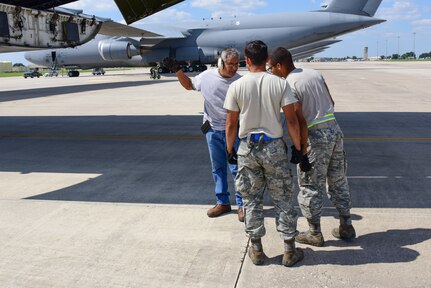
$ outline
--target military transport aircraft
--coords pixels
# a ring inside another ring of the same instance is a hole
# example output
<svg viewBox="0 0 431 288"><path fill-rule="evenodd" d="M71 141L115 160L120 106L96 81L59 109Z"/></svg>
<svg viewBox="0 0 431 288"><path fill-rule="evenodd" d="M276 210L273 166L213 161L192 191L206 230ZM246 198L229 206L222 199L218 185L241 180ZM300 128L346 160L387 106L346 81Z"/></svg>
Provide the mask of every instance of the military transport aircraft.
<svg viewBox="0 0 431 288"><path fill-rule="evenodd" d="M210 19L189 23L170 28L170 31L176 31L175 35L169 35L159 32L155 29L150 30L156 34L165 34L164 36L135 38L131 37L114 37L99 35L95 39L84 45L71 49L63 49L27 52L25 58L29 61L38 65L58 67L65 67L71 69L105 67L126 67L155 65L168 56L188 63L187 69L191 72L204 66L199 64L215 64L223 48L233 47L242 52L246 42L256 39L262 40L273 48L280 46L290 49L295 57L302 57L322 51L332 44L338 42L334 37L378 24L386 20L373 18L382 0L332 0L329 4L316 11L301 13L282 13L267 15L258 15L239 17ZM68 76L79 76L78 71L71 71Z"/></svg>
<svg viewBox="0 0 431 288"><path fill-rule="evenodd" d="M93 39L99 33L112 36L145 37L152 37L160 35L144 30L131 27L105 19L85 14L80 10L64 8L58 6L80 0L0 0L0 52L15 52L39 49L73 47L81 45ZM185 0L167 0L162 1L146 0L115 0L115 1L128 25L129 24Z"/></svg>

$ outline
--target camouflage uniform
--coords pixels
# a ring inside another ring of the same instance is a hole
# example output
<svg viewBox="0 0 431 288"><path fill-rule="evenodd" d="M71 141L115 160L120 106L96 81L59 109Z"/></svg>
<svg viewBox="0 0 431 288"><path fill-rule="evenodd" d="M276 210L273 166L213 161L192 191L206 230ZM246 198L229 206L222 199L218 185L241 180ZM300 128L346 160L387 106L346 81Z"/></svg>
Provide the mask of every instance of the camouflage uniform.
<svg viewBox="0 0 431 288"><path fill-rule="evenodd" d="M323 194L326 192L326 180L328 183L328 189L327 193L329 198L338 211L341 216L350 216L351 200L346 174L347 164L343 144L343 134L337 123L324 128L309 129L308 152L308 156L313 166L310 172L304 172L300 170L298 164L298 178L300 186L300 191L298 195L298 200L302 214L312 223L320 223L324 198Z"/></svg>
<svg viewBox="0 0 431 288"><path fill-rule="evenodd" d="M251 141L250 144L242 140L238 152L238 165L239 169L235 180L236 190L243 195L245 215L245 230L247 235L251 238L260 238L264 236L265 232L263 210L263 195L265 187L270 194L273 200L276 211L276 220L277 230L281 235L284 240L289 240L294 238L297 234L296 226L297 222L297 213L293 206L293 185L291 172L289 165L285 142L281 139L276 140L262 141L260 146L257 142Z"/></svg>

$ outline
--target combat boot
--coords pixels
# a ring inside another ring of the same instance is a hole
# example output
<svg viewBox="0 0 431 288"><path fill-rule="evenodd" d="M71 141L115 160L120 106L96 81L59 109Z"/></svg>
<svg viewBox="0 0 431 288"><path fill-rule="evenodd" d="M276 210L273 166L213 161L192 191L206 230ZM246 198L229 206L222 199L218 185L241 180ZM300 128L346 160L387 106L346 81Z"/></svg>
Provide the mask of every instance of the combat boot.
<svg viewBox="0 0 431 288"><path fill-rule="evenodd" d="M308 230L309 231L304 232L300 232L295 238L296 242L304 244L312 245L313 246L322 247L324 244L324 240L323 236L321 232L316 232Z"/></svg>
<svg viewBox="0 0 431 288"><path fill-rule="evenodd" d="M301 249L297 248L295 248L295 240L293 239L291 240L285 240L285 250L282 261L282 264L287 267L290 267L294 265L298 262L304 259L304 253Z"/></svg>
<svg viewBox="0 0 431 288"><path fill-rule="evenodd" d="M251 239L251 246L250 246L248 254L252 262L256 265L260 265L264 264L264 254L263 249L260 238L256 238L258 239Z"/></svg>
<svg viewBox="0 0 431 288"><path fill-rule="evenodd" d="M332 231L332 235L337 238L339 239L348 240L356 237L356 233L354 227L351 225L343 224L339 224L341 225L337 228L334 228Z"/></svg>

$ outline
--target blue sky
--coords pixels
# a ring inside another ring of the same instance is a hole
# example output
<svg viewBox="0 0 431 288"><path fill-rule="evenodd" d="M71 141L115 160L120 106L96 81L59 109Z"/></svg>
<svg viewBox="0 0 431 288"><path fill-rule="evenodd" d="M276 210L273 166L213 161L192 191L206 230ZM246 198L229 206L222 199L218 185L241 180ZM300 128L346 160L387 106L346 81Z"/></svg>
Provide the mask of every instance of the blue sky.
<svg viewBox="0 0 431 288"><path fill-rule="evenodd" d="M366 29L345 35L338 39L344 40L323 52L316 55L320 57L362 56L364 46L369 48L369 55L374 56L388 54L398 53L398 42L400 54L411 51L415 48L417 55L431 51L431 0L383 0L381 5L375 17L386 19L385 23ZM301 12L319 9L325 1L318 0L195 0L187 0L166 10L147 18L142 22L154 23L161 22L175 25L175 21L184 21L192 19L198 19L223 16L223 17L284 12ZM125 23L113 0L81 0L65 6L67 7L83 9L86 14L95 15ZM0 61L11 61L15 63L19 62L27 64L27 62L23 57L23 53L0 54Z"/></svg>

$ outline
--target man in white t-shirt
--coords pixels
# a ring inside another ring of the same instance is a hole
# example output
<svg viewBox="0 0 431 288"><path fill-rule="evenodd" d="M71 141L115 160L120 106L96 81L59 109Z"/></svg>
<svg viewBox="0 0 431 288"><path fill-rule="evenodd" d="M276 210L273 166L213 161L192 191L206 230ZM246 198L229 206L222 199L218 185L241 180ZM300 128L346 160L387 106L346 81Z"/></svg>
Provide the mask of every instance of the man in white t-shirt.
<svg viewBox="0 0 431 288"><path fill-rule="evenodd" d="M324 239L321 232L320 221L324 198L326 191L326 182L328 185L328 197L339 212L340 226L331 230L334 237L347 240L355 237L356 233L351 221L350 211L351 207L351 198L346 175L346 162L343 144L343 134L334 116L334 103L323 77L318 71L311 69L295 68L290 52L284 48L277 48L273 53L269 62L272 73L287 79L294 95L301 104L303 114L307 123L308 131L308 151L298 169L298 180L300 188L298 200L302 213L309 223L309 231L301 232L296 238L296 242L317 246L324 246ZM303 165L310 165L308 171L303 172Z"/></svg>
<svg viewBox="0 0 431 288"><path fill-rule="evenodd" d="M204 99L204 113L202 129L206 136L211 161L213 178L215 183L216 205L207 211L208 217L217 217L231 211L231 207L229 199L227 165L234 180L237 172L237 163L232 161L227 162L226 145L226 136L225 132L227 111L223 107L224 102L228 88L235 81L241 77L237 72L239 61L239 53L236 49L228 48L222 51L218 69L211 69L204 72L191 79L183 73L179 64L172 59L168 58L164 60L164 64L171 70L175 72L181 84L185 89L190 90L200 91ZM243 223L244 217L242 198L238 192L235 192L235 197L238 208L238 220ZM239 145L239 139L236 144Z"/></svg>
<svg viewBox="0 0 431 288"><path fill-rule="evenodd" d="M230 158L238 158L238 172L235 182L236 189L243 196L245 215L245 232L251 240L251 245L248 252L250 258L255 265L262 265L264 261L264 254L261 239L265 234L263 210L263 195L265 188L271 195L275 206L277 230L284 241L285 251L281 264L289 267L302 260L304 256L303 251L295 248L297 213L293 205L293 183L288 161L286 145L282 138L283 132L280 116L280 110L284 111L290 137L293 143L292 158L291 162L299 163L301 159L301 140L299 123L294 110L294 103L298 101L293 96L287 82L277 76L266 73L266 62L268 58L268 50L266 44L258 40L247 44L245 50L245 57L249 72L230 86L226 96L224 107L228 110L226 125L227 149ZM238 131L238 124L241 142L237 152L234 146Z"/></svg>

